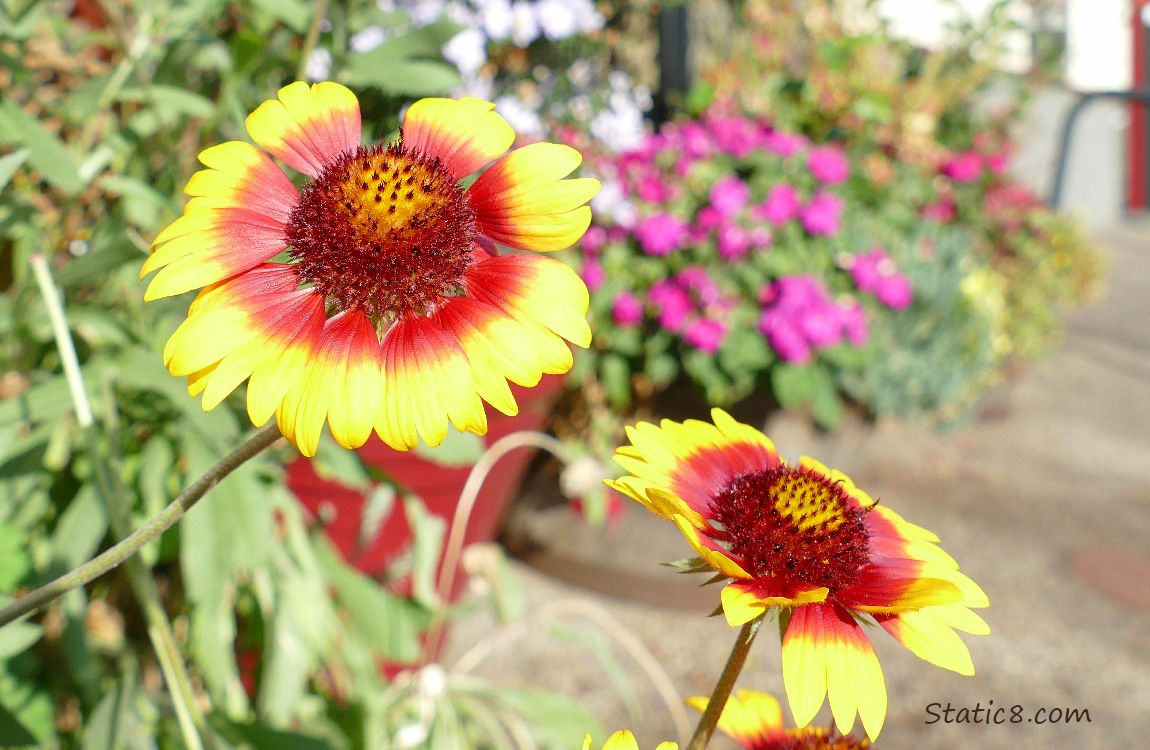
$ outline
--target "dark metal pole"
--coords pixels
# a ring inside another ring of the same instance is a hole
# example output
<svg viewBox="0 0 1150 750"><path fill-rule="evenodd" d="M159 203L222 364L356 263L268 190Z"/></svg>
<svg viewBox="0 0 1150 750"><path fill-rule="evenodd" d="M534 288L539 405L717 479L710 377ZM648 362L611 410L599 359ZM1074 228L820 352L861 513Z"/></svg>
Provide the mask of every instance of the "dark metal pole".
<svg viewBox="0 0 1150 750"><path fill-rule="evenodd" d="M1069 151L1075 126L1082 111L1090 104L1101 99L1119 99L1138 102L1144 106L1150 106L1150 89L1091 92L1080 94L1078 99L1068 112L1064 120L1058 148L1057 157L1048 203L1052 207L1057 209L1061 200Z"/></svg>
<svg viewBox="0 0 1150 750"><path fill-rule="evenodd" d="M662 6L658 20L659 56L660 81L658 90L655 95L652 115L657 125L665 122L671 114L673 105L685 95L690 85L688 8L686 2Z"/></svg>

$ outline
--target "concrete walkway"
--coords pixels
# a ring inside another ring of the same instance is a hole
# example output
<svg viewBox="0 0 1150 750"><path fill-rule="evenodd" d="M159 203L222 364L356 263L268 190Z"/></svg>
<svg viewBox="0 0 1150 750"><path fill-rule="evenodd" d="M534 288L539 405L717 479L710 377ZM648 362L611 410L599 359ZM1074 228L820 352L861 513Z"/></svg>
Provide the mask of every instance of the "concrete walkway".
<svg viewBox="0 0 1150 750"><path fill-rule="evenodd" d="M889 688L890 709L878 747L897 749L963 748L996 749L1145 747L1150 733L1150 228L1128 225L1096 234L1111 256L1109 295L1096 305L1067 315L1067 341L1048 361L1036 364L1003 388L995 414L946 434L903 423L849 424L834 435L820 435L795 417L774 417L765 429L787 459L806 453L850 474L860 486L909 519L940 534L944 547L989 594L991 636L966 638L979 673L963 678L922 662L880 631L873 635ZM675 574L657 563L688 556L689 549L671 526L637 509L605 532L590 531L557 516L554 543L585 559L592 570L616 570L633 600L662 602L656 606L594 594L517 563L531 611L545 610L557 601L579 600L583 609L559 608L545 622L538 617L502 632L480 617L455 628L449 654L457 656L481 638L490 652L473 670L511 684L552 689L580 699L610 728L632 727L644 749L663 739L681 739L651 680L616 644L611 651L632 695L622 700L596 656L613 638L580 613L610 613L654 655L682 695L710 692L735 635L721 618L706 618L704 609L717 603L718 588L698 589ZM739 684L782 694L778 634L764 630ZM993 699L994 707L1022 706L1024 723L1009 725L928 723L928 705L986 708ZM1051 725L1026 722L1038 709L1088 709L1090 722ZM643 713L628 717L628 701Z"/></svg>

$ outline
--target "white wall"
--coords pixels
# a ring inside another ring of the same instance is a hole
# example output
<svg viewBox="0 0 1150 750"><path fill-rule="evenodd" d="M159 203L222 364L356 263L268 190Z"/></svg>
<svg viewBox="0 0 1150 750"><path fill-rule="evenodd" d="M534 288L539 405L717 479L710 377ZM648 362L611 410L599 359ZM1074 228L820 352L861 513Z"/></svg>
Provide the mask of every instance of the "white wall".
<svg viewBox="0 0 1150 750"><path fill-rule="evenodd" d="M1129 88L1132 84L1132 32L1130 27L1133 10L1132 0L1067 0L1067 85L1073 90L1088 91Z"/></svg>

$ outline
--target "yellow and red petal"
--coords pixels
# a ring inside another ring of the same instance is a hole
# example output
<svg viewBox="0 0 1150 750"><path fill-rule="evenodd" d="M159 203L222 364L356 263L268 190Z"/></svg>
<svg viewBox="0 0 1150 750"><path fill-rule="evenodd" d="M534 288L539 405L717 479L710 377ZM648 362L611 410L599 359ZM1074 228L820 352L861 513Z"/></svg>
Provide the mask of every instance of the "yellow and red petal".
<svg viewBox="0 0 1150 750"><path fill-rule="evenodd" d="M784 683L792 713L799 727L804 727L811 722L828 697L837 729L845 735L853 726L856 714L860 717L867 735L873 741L881 730L887 710L887 697L884 678L874 650L862 629L845 609L833 601L794 608L783 637L782 656Z"/></svg>
<svg viewBox="0 0 1150 750"><path fill-rule="evenodd" d="M880 612L889 613L964 602L964 594L955 583L945 578L932 577L924 572L924 564L918 561L902 560L867 565L859 571L857 583L837 589L836 598L851 609L875 613Z"/></svg>
<svg viewBox="0 0 1150 750"><path fill-rule="evenodd" d="M747 575L747 580L736 581L724 588L721 594L721 601L725 617L732 627L744 624L763 614L772 607L801 607L826 601L829 591L826 587L810 588L788 585L784 582L769 578L751 578Z"/></svg>
<svg viewBox="0 0 1150 750"><path fill-rule="evenodd" d="M286 225L299 198L299 193L288 177L272 158L251 144L241 141L231 141L204 149L197 157L208 169L195 172L183 191L192 197L185 210L228 208L244 208Z"/></svg>
<svg viewBox="0 0 1150 750"><path fill-rule="evenodd" d="M757 747L754 743L784 736L782 707L772 694L755 690L739 689L732 692L723 708L716 727L736 740L746 748ZM701 712L705 711L709 703L709 697L694 696L687 699L686 703Z"/></svg>
<svg viewBox="0 0 1150 750"><path fill-rule="evenodd" d="M590 208L585 205L600 189L600 181L590 178L562 179L578 167L582 159L578 151L565 145L546 143L535 143L514 150L497 161L477 179L468 192L479 232L494 241L513 248L546 252L568 248L583 235L591 220Z"/></svg>
<svg viewBox="0 0 1150 750"><path fill-rule="evenodd" d="M482 398L505 414L514 415L519 409L506 381L527 387L536 386L544 373L560 374L567 371L572 363L570 349L558 336L532 321L513 317L491 304L468 297L455 297L434 313L432 319L451 334L465 351L470 362L477 391Z"/></svg>
<svg viewBox="0 0 1150 750"><path fill-rule="evenodd" d="M297 171L314 178L341 154L360 145L361 131L360 109L355 95L344 86L329 81L309 85L300 81L279 89L277 99L265 101L246 119L247 132L259 146Z"/></svg>
<svg viewBox="0 0 1150 750"><path fill-rule="evenodd" d="M212 284L252 269L286 249L287 243L282 224L261 214L240 207L187 212L161 233L155 242L163 243L145 262L141 274L145 275L158 268L159 272L151 281L145 293L146 301L179 294Z"/></svg>
<svg viewBox="0 0 1150 750"><path fill-rule="evenodd" d="M464 286L469 296L494 306L517 320L538 324L570 342L585 348L590 345L591 333L585 317L589 302L588 290L576 272L564 263L548 257L525 254L516 254L489 258L473 264L464 274Z"/></svg>
<svg viewBox="0 0 1150 750"><path fill-rule="evenodd" d="M514 130L494 109L494 104L474 98L465 97L458 100L442 98L426 98L413 103L405 113L402 128L402 141L405 147L418 150L429 156L440 158L457 180L474 173L506 152L515 140Z"/></svg>
<svg viewBox="0 0 1150 750"><path fill-rule="evenodd" d="M721 548L714 544L709 538L699 534L698 530L687 517L680 515L672 515L670 520L678 526L688 542L705 562L720 573L729 577L741 579L747 579L751 576Z"/></svg>
<svg viewBox="0 0 1150 750"><path fill-rule="evenodd" d="M875 615L875 620L900 643L917 656L937 666L968 676L974 674L974 666L966 646L953 629L933 616L929 609L886 615Z"/></svg>
<svg viewBox="0 0 1150 750"><path fill-rule="evenodd" d="M306 456L314 456L326 420L337 443L348 448L356 448L364 444L372 431L378 402L380 385L379 342L371 322L361 310L352 310L327 320L316 344L316 349L307 364L307 374L285 396L275 415L283 433Z"/></svg>
<svg viewBox="0 0 1150 750"><path fill-rule="evenodd" d="M384 390L375 419L375 430L388 445L398 450L409 450L416 447L418 435L430 446L437 446L446 436L448 420L459 430L484 435L487 428L486 415L476 389L466 353L455 338L435 321L414 314L400 318L389 330L382 341L381 361Z"/></svg>
<svg viewBox="0 0 1150 750"><path fill-rule="evenodd" d="M701 531L709 531L711 527L706 520L677 496L658 487L647 480L634 476L605 481L610 487L639 502L656 515L666 520L671 520L677 515L685 518L692 526Z"/></svg>

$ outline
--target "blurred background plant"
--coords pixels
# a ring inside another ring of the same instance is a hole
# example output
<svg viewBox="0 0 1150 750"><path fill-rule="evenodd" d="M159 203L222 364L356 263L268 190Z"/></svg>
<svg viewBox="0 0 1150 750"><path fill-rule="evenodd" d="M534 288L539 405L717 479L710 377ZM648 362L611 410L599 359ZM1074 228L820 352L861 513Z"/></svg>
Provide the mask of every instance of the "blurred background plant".
<svg viewBox="0 0 1150 750"><path fill-rule="evenodd" d="M682 98L683 115L622 154L574 135L595 173L605 179L593 225L572 256L592 291L593 344L570 377L580 385L558 427L601 451L620 440L619 424L650 410L663 391L686 379L698 386L708 404L727 405L754 394L785 408L805 408L820 426L834 429L846 403L872 417L887 415L951 425L969 416L987 393L1024 363L1047 354L1060 339L1058 309L1089 300L1100 274L1100 256L1074 220L1050 209L1010 175L1011 137L1031 91L1050 74L1040 68L1021 76L1000 70L1003 35L1014 28L1008 0L998 3L980 25L962 16L946 44L928 52L892 36L878 16L823 0L751 0L741 5L729 48L747 50L701 70L699 83Z"/></svg>

